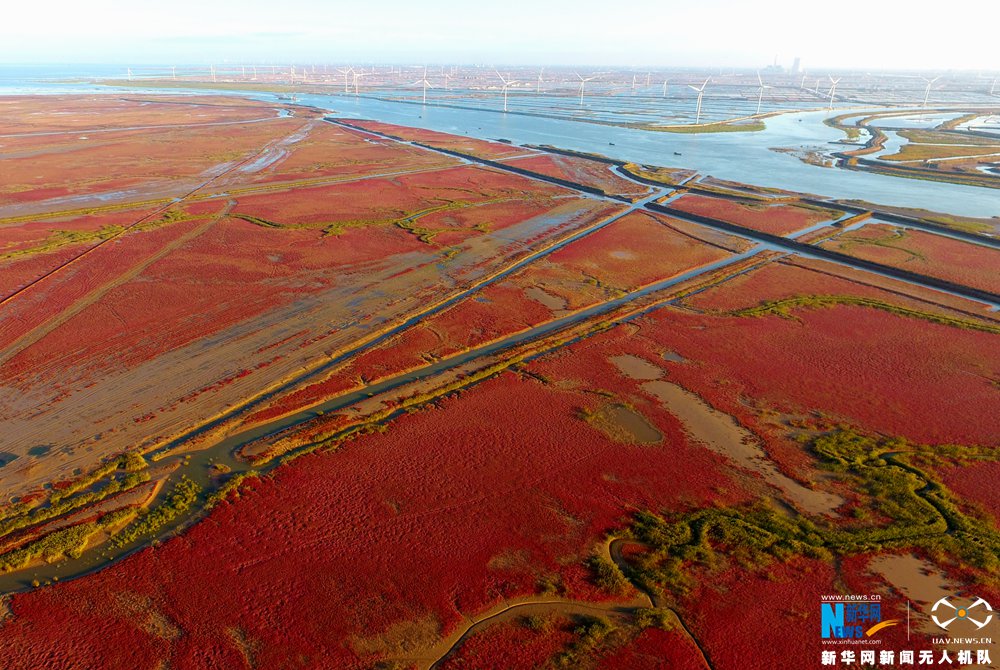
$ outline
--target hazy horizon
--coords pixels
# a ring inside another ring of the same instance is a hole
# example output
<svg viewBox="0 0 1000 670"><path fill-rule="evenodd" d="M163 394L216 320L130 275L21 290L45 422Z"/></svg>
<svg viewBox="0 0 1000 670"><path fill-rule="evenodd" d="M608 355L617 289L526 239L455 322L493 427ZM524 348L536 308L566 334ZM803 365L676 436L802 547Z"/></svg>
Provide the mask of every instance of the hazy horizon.
<svg viewBox="0 0 1000 670"><path fill-rule="evenodd" d="M161 65L223 63L334 63L338 62L537 65L564 66L763 68L775 60L787 67L799 56L805 69L996 71L1000 62L992 49L993 33L1000 11L984 3L958 15L935 15L932 20L903 0L845 4L833 11L808 9L790 0L773 0L734 7L719 0L707 0L696 5L639 0L624 10L611 11L599 0L559 0L542 4L515 0L500 8L470 7L452 0L439 0L418 5L389 0L360 12L352 5L333 5L312 0L291 0L280 7L264 1L202 3L180 0L167 7L115 0L100 0L86 5L59 0L10 8L0 31L0 64ZM865 35L865 20L881 27ZM856 16L858 28L848 22Z"/></svg>

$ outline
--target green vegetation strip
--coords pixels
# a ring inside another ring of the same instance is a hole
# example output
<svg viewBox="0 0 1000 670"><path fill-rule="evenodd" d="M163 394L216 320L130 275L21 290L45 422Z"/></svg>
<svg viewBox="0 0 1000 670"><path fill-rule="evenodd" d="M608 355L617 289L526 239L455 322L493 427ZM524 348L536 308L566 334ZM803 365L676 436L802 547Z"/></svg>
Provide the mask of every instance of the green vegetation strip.
<svg viewBox="0 0 1000 670"><path fill-rule="evenodd" d="M96 521L77 525L51 533L40 539L0 556L0 572L6 572L22 568L38 557L50 562L64 557L79 558L92 537L103 531L108 531L136 515L136 509L126 508L106 514Z"/></svg>
<svg viewBox="0 0 1000 670"><path fill-rule="evenodd" d="M852 246L877 246L902 252L914 260L927 261L926 257L921 253L893 243L904 241L908 232L904 229L889 230L886 236L878 238L872 237L862 237L849 234L837 236L835 240L841 250L847 253Z"/></svg>
<svg viewBox="0 0 1000 670"><path fill-rule="evenodd" d="M232 217L266 228L293 230L312 229L322 230L324 235L338 236L350 229L384 225L393 225L414 235L424 244L432 244L436 235L453 230L449 228L434 229L418 226L416 221L430 214L498 203L511 200L511 197L496 197L473 203L458 201L447 201L440 205L431 206L401 217L389 216L379 219L351 219L334 222L308 223L282 223L246 214L233 214ZM488 224L481 223L471 228L480 232L488 232Z"/></svg>
<svg viewBox="0 0 1000 670"><path fill-rule="evenodd" d="M820 309L843 305L858 306L877 309L905 317L916 318L943 325L995 334L1000 334L1000 326L923 311L896 305L872 298L843 295L804 295L768 301L756 306L727 312L728 315L742 317L748 316L753 317L769 315L776 315L785 318L793 318L792 311L796 309Z"/></svg>
<svg viewBox="0 0 1000 670"><path fill-rule="evenodd" d="M982 137L951 132L916 129L898 131L897 134L913 143L924 144L964 145L968 144L980 146L991 146L997 144L997 141Z"/></svg>
<svg viewBox="0 0 1000 670"><path fill-rule="evenodd" d="M616 630L613 624L605 617L586 617L584 621L573 630L575 638L567 647L550 659L550 667L559 668L582 668L592 664L594 653L602 647L608 639Z"/></svg>
<svg viewBox="0 0 1000 670"><path fill-rule="evenodd" d="M751 570L797 557L831 560L836 557L896 550L920 550L936 562L956 561L995 576L1000 568L1000 536L993 521L977 511L963 511L953 494L928 474L924 468L948 462L959 463L997 459L996 451L982 447L913 445L901 440L865 436L847 428L815 438L809 446L823 468L836 474L858 493L853 519L839 523L826 519L813 520L766 503L704 509L670 518L643 511L636 515L626 534L650 549L625 567L625 577L650 592L687 594L699 583L694 571L723 572L734 564Z"/></svg>
<svg viewBox="0 0 1000 670"><path fill-rule="evenodd" d="M0 261L12 260L31 255L53 252L68 247L79 245L103 242L128 232L142 232L152 230L167 225L197 218L188 216L179 210L170 210L158 218L129 226L113 225L106 225L96 230L53 230L49 236L34 246L4 252L0 251Z"/></svg>
<svg viewBox="0 0 1000 670"><path fill-rule="evenodd" d="M266 228L290 230L322 230L324 236L338 236L350 229L392 224L395 220L390 218L384 219L352 219L335 222L305 223L299 224L281 223L250 215L242 214L233 214L232 217Z"/></svg>
<svg viewBox="0 0 1000 670"><path fill-rule="evenodd" d="M238 473L229 478L217 489L208 495L204 509L206 511L210 510L231 496L235 497L239 497L239 489L246 480L259 478L260 474L257 470L253 469L247 471Z"/></svg>
<svg viewBox="0 0 1000 670"><path fill-rule="evenodd" d="M54 519L67 513L101 501L115 494L129 490L149 480L149 474L141 471L147 466L142 457L136 454L126 454L102 466L86 476L75 481L65 488L56 489L50 496L46 504L23 502L16 503L6 508L0 518L0 537ZM110 476L110 481L102 487L90 492L83 492ZM125 471L124 477L118 477L119 471Z"/></svg>
<svg viewBox="0 0 1000 670"><path fill-rule="evenodd" d="M122 547L141 537L152 534L174 519L187 511L194 504L202 490L201 486L186 476L182 476L163 503L140 516L138 520L126 528L114 538L113 542L116 547Z"/></svg>
<svg viewBox="0 0 1000 670"><path fill-rule="evenodd" d="M112 238L124 232L126 228L116 225L106 225L97 230L85 231L55 230L45 239L34 246L0 253L0 261L10 260L30 255L55 251L68 246L98 242Z"/></svg>

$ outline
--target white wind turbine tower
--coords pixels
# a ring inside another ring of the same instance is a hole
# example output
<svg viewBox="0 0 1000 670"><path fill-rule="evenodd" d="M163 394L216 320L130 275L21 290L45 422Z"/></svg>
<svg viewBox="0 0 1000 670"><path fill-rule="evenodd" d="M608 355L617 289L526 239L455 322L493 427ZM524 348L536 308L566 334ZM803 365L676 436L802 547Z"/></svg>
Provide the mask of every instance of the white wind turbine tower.
<svg viewBox="0 0 1000 670"><path fill-rule="evenodd" d="M337 71L344 75L344 92L345 94L349 92L348 74L353 73L353 68L349 66L344 68L337 68Z"/></svg>
<svg viewBox="0 0 1000 670"><path fill-rule="evenodd" d="M541 88L544 81L543 78L543 68L540 68L537 78L536 87L536 94L541 93Z"/></svg>
<svg viewBox="0 0 1000 670"><path fill-rule="evenodd" d="M764 85L761 76L758 70L757 77L759 82L758 97L758 102L756 111L755 115L759 115L761 111L762 99L763 94L764 90L772 88L771 86Z"/></svg>
<svg viewBox="0 0 1000 670"><path fill-rule="evenodd" d="M173 66L171 67L172 71L172 79L176 80L176 66Z"/></svg>
<svg viewBox="0 0 1000 670"><path fill-rule="evenodd" d="M494 71L503 83L502 89L504 104L503 111L506 113L508 110L507 100L509 87L517 82L513 80L509 80L505 78L496 70Z"/></svg>
<svg viewBox="0 0 1000 670"><path fill-rule="evenodd" d="M666 98L668 87L668 85L669 79L665 79L663 82L662 89L662 98Z"/></svg>
<svg viewBox="0 0 1000 670"><path fill-rule="evenodd" d="M355 91L355 96L359 96L359 81L361 77L366 76L371 73L369 73L354 71L353 75L354 87Z"/></svg>
<svg viewBox="0 0 1000 670"><path fill-rule="evenodd" d="M452 75L451 74L446 72L444 75L445 87L444 85L445 90L450 90L450 81L452 77Z"/></svg>
<svg viewBox="0 0 1000 670"><path fill-rule="evenodd" d="M245 65L241 65L242 75L241 73L241 78L244 79L246 78L246 70Z"/></svg>
<svg viewBox="0 0 1000 670"><path fill-rule="evenodd" d="M580 81L580 106L583 106L584 99L585 85L587 81L590 81L596 78L596 75L586 78L583 77L577 73L574 72Z"/></svg>
<svg viewBox="0 0 1000 670"><path fill-rule="evenodd" d="M689 88L690 88L698 93L696 107L696 120L695 125L700 124L700 116L702 105L703 93L711 78L707 78L700 88L689 84Z"/></svg>
<svg viewBox="0 0 1000 670"><path fill-rule="evenodd" d="M637 75L633 73L633 77L631 90L634 95L636 88Z"/></svg>
<svg viewBox="0 0 1000 670"><path fill-rule="evenodd" d="M216 75L214 65L210 65L210 69L213 83L214 82L216 82Z"/></svg>
<svg viewBox="0 0 1000 670"><path fill-rule="evenodd" d="M251 67L253 67L253 80L256 81L257 79L257 69L255 65Z"/></svg>
<svg viewBox="0 0 1000 670"><path fill-rule="evenodd" d="M417 85L422 84L423 90L422 104L426 104L426 98L427 88L434 88L427 79L427 69L424 65L423 77L412 84L413 85Z"/></svg>
<svg viewBox="0 0 1000 670"><path fill-rule="evenodd" d="M127 77L128 81L132 81L132 71L130 67L128 68L127 69Z"/></svg>
<svg viewBox="0 0 1000 670"><path fill-rule="evenodd" d="M648 72L646 78L646 85L647 89L650 85L651 83L651 73Z"/></svg>
<svg viewBox="0 0 1000 670"><path fill-rule="evenodd" d="M932 84L942 77L939 76L932 79L928 79L924 77L920 77L926 82L925 94L922 105L925 109L927 106L929 98L929 94L931 90Z"/></svg>
<svg viewBox="0 0 1000 670"><path fill-rule="evenodd" d="M998 79L996 78L995 78L992 83L989 94L994 96L994 92L997 84Z"/></svg>
<svg viewBox="0 0 1000 670"><path fill-rule="evenodd" d="M835 96L836 87L841 78L834 79L831 75L827 75L831 82L831 87L829 93L829 110L833 109L834 98Z"/></svg>

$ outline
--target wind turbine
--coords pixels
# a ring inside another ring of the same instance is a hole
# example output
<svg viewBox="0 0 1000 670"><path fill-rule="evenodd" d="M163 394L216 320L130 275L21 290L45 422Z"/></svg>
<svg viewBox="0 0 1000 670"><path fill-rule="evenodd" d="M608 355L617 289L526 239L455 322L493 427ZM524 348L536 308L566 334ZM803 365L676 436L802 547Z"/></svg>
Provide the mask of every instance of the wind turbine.
<svg viewBox="0 0 1000 670"><path fill-rule="evenodd" d="M636 85L637 75L633 73L632 85L631 89L633 96L634 94L636 89Z"/></svg>
<svg viewBox="0 0 1000 670"><path fill-rule="evenodd" d="M128 68L127 69L127 77L128 81L132 81L132 71L130 67Z"/></svg>
<svg viewBox="0 0 1000 670"><path fill-rule="evenodd" d="M928 103L929 95L933 83L942 77L939 76L932 79L928 79L924 77L920 77L926 82L925 94L922 106L926 108Z"/></svg>
<svg viewBox="0 0 1000 670"><path fill-rule="evenodd" d="M759 82L758 97L758 102L756 111L755 115L759 115L761 110L762 101L762 97L764 90L772 88L771 86L764 85L761 76L758 70L757 77Z"/></svg>
<svg viewBox="0 0 1000 670"><path fill-rule="evenodd" d="M710 80L710 77L705 81L700 88L689 84L689 88L690 88L698 93L696 107L696 120L695 125L700 124L700 116L702 105L703 94L706 87Z"/></svg>
<svg viewBox="0 0 1000 670"><path fill-rule="evenodd" d="M171 67L172 71L172 79L176 80L176 66L173 66Z"/></svg>
<svg viewBox="0 0 1000 670"><path fill-rule="evenodd" d="M427 69L425 65L424 69L424 73L422 78L414 82L413 81L413 85L423 84L423 93L422 104L426 104L426 98L427 88L433 88L427 79Z"/></svg>
<svg viewBox="0 0 1000 670"><path fill-rule="evenodd" d="M337 71L344 75L344 92L345 94L349 92L348 74L353 72L353 68L349 66L345 68L337 68Z"/></svg>
<svg viewBox="0 0 1000 670"><path fill-rule="evenodd" d="M994 91L996 87L998 79L996 78L995 78L992 83L989 94L994 96Z"/></svg>
<svg viewBox="0 0 1000 670"><path fill-rule="evenodd" d="M574 73L580 81L580 106L583 106L585 87L585 83L592 80L596 78L596 74L588 78L583 77L577 73Z"/></svg>
<svg viewBox="0 0 1000 670"><path fill-rule="evenodd" d="M804 89L805 87L805 85L806 75L803 75L802 78L800 85L800 90Z"/></svg>
<svg viewBox="0 0 1000 670"><path fill-rule="evenodd" d="M445 86L443 87L447 90L450 90L450 81L452 77L453 76L449 73L445 72L444 75Z"/></svg>
<svg viewBox="0 0 1000 670"><path fill-rule="evenodd" d="M253 80L256 81L257 79L257 70L256 65L253 66Z"/></svg>
<svg viewBox="0 0 1000 670"><path fill-rule="evenodd" d="M647 72L646 81L646 85L647 89L650 85L651 83L651 73Z"/></svg>
<svg viewBox="0 0 1000 670"><path fill-rule="evenodd" d="M663 82L662 89L662 98L666 98L668 88L668 84L669 80L665 79Z"/></svg>
<svg viewBox="0 0 1000 670"><path fill-rule="evenodd" d="M541 93L541 88L543 81L543 68L540 68L539 73L537 78L536 89L536 94Z"/></svg>
<svg viewBox="0 0 1000 670"><path fill-rule="evenodd" d="M512 84L518 83L513 80L508 80L503 77L496 69L495 72L500 79L503 83L502 91L504 100L504 105L503 110L505 113L508 111L507 100L508 93L508 89Z"/></svg>
<svg viewBox="0 0 1000 670"><path fill-rule="evenodd" d="M355 92L355 96L359 96L359 81L361 77L366 76L371 73L369 73L354 71L353 75L353 79Z"/></svg>
<svg viewBox="0 0 1000 670"><path fill-rule="evenodd" d="M831 82L831 87L829 93L829 110L833 109L834 98L837 84L841 79L841 78L834 79L831 75L827 75Z"/></svg>
<svg viewBox="0 0 1000 670"><path fill-rule="evenodd" d="M216 75L214 65L210 65L210 69L213 82L216 82Z"/></svg>

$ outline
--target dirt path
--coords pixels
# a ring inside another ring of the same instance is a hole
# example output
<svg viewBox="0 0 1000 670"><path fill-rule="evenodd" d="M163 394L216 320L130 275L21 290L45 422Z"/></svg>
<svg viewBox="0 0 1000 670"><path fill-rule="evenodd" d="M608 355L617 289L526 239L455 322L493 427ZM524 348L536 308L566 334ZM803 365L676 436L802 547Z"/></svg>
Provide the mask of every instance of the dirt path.
<svg viewBox="0 0 1000 670"><path fill-rule="evenodd" d="M631 584L649 601L651 607L669 610L674 616L681 629L690 642L698 651L704 666L710 670L715 670L707 654L701 645L677 610L665 604L658 594L647 591L640 585L630 580ZM622 538L611 538L602 545L602 553L604 557L616 564L625 576L629 575L629 566L622 554L622 548L626 543L631 542L641 546L640 543Z"/></svg>
<svg viewBox="0 0 1000 670"><path fill-rule="evenodd" d="M636 594L633 598L598 602L541 595L526 596L505 601L472 617L467 617L465 622L449 635L443 638L432 647L416 654L397 657L393 659L416 664L420 670L436 670L471 637L493 625L532 615L559 615L563 616L588 615L601 615L626 621L631 620L638 610L656 608L669 610L674 616L681 630L698 652L705 667L714 670L705 653L676 610L664 605L656 595L647 592L637 585L632 584ZM603 543L597 548L602 557L615 563L625 572L628 567L621 553L621 549L626 540L616 538Z"/></svg>
<svg viewBox="0 0 1000 670"><path fill-rule="evenodd" d="M443 638L432 648L416 656L399 660L415 662L420 670L436 670L471 637L492 625L513 620L521 616L540 615L560 615L564 616L585 615L602 615L622 619L629 619L633 617L636 610L649 607L648 599L641 596L625 601L594 602L540 595L528 596L507 601L470 619L447 637Z"/></svg>

